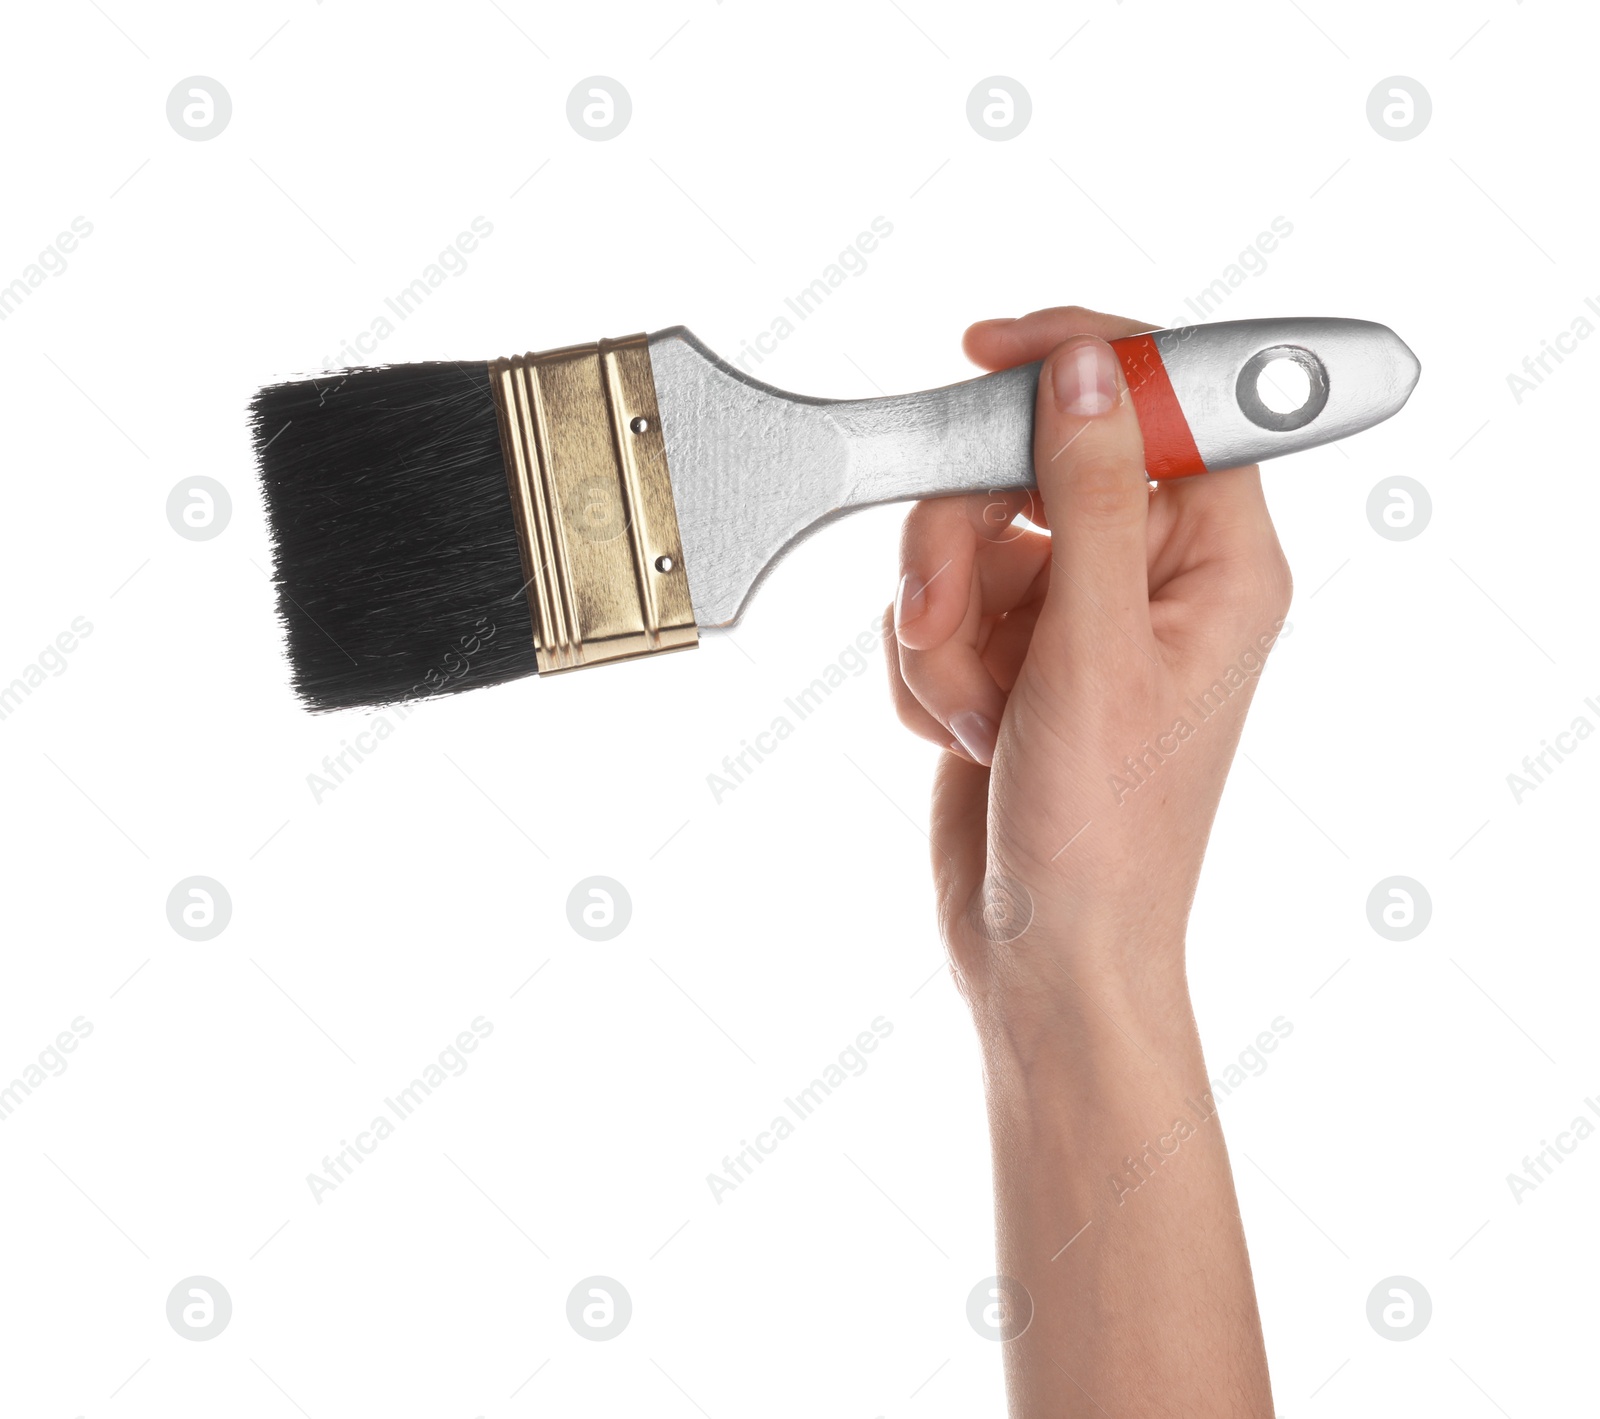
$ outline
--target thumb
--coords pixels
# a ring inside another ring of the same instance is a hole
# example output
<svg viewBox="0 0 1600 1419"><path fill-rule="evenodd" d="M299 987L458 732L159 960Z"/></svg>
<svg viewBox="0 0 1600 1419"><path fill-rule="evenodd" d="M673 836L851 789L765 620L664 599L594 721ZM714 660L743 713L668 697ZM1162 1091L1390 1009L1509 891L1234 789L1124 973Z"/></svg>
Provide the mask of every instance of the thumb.
<svg viewBox="0 0 1600 1419"><path fill-rule="evenodd" d="M1147 558L1148 484L1141 433L1119 359L1109 343L1092 336L1077 336L1056 347L1041 368L1035 422L1034 456L1036 477L1052 531L1052 570L1044 614L1075 641L1086 631L1096 640L1114 633L1106 618L1141 645L1150 635Z"/></svg>

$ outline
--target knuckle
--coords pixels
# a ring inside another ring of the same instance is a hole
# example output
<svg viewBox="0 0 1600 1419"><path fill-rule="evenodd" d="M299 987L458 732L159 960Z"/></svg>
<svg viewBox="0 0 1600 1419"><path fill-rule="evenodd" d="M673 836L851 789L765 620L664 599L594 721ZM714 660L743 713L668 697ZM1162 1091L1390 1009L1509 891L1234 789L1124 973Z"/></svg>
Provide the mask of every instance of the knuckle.
<svg viewBox="0 0 1600 1419"><path fill-rule="evenodd" d="M928 498L915 502L907 512L902 528L902 547L911 547L926 539L939 539L944 536L948 527L959 519L959 514L953 516L949 498Z"/></svg>
<svg viewBox="0 0 1600 1419"><path fill-rule="evenodd" d="M950 734L913 695L907 694L903 697L897 697L897 715L902 726L916 736L943 748L950 742Z"/></svg>
<svg viewBox="0 0 1600 1419"><path fill-rule="evenodd" d="M1287 560L1280 549L1273 547L1270 551L1239 564L1229 580L1229 595L1235 619L1239 624L1252 626L1265 619L1282 619L1287 613L1292 598L1293 580Z"/></svg>
<svg viewBox="0 0 1600 1419"><path fill-rule="evenodd" d="M1287 559L1275 537L1268 536L1240 568L1244 596L1255 609L1269 613L1281 613L1287 610L1293 591L1293 578Z"/></svg>
<svg viewBox="0 0 1600 1419"><path fill-rule="evenodd" d="M891 698L896 715L903 727L926 736L928 713L909 685L899 655L895 653L895 643L892 638L885 641L889 651L886 657Z"/></svg>
<svg viewBox="0 0 1600 1419"><path fill-rule="evenodd" d="M884 660L890 689L897 701L906 693L906 682L902 658L903 648L895 633L892 607L885 613L883 633Z"/></svg>
<svg viewBox="0 0 1600 1419"><path fill-rule="evenodd" d="M932 512L930 501L924 500L913 503L906 513L902 526L902 538L905 543L913 540L925 527Z"/></svg>
<svg viewBox="0 0 1600 1419"><path fill-rule="evenodd" d="M1287 613L1292 600L1294 586L1292 572L1288 562L1281 550L1275 550L1272 556L1267 559L1263 569L1263 594L1267 610L1271 613L1280 616Z"/></svg>
<svg viewBox="0 0 1600 1419"><path fill-rule="evenodd" d="M1054 316L1075 324L1082 324L1098 314L1089 308L1076 304L1069 305L1047 308L1033 314L1045 316Z"/></svg>
<svg viewBox="0 0 1600 1419"><path fill-rule="evenodd" d="M907 514L901 529L899 560L901 572L915 571L926 579L940 566L967 556L967 545L975 541L967 498L953 497L927 500L916 503Z"/></svg>
<svg viewBox="0 0 1600 1419"><path fill-rule="evenodd" d="M894 698L897 718L903 727L916 733L920 733L926 728L920 705L902 689L896 692Z"/></svg>

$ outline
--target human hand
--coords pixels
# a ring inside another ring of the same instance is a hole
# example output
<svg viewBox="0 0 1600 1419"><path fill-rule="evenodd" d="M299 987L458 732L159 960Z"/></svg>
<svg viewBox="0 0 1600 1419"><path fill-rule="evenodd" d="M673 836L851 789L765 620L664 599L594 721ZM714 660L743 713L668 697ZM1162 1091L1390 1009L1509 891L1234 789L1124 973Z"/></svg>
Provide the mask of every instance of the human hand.
<svg viewBox="0 0 1600 1419"><path fill-rule="evenodd" d="M1098 986L1120 997L1183 985L1183 936L1201 859L1257 676L1287 612L1292 584L1253 466L1148 486L1140 431L1118 361L1106 342L1153 327L1073 306L972 325L963 341L970 358L989 371L1048 357L1041 373L1033 442L1038 492L955 497L921 502L909 513L903 533L900 592L885 618L891 680L899 717L915 732L948 749L936 770L931 831L940 920L957 978L985 1032L1052 1028ZM1015 525L1021 513L1053 535Z"/></svg>

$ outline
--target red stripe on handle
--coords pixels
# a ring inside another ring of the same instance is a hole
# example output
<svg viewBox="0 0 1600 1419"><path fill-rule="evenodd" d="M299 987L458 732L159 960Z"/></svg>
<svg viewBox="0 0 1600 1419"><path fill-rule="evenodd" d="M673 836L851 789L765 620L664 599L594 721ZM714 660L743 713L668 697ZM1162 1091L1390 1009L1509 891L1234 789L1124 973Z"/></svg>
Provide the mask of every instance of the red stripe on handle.
<svg viewBox="0 0 1600 1419"><path fill-rule="evenodd" d="M1110 341L1119 359L1133 400L1144 441L1146 471L1152 479L1162 480L1194 475L1207 471L1156 345L1151 335L1143 334Z"/></svg>

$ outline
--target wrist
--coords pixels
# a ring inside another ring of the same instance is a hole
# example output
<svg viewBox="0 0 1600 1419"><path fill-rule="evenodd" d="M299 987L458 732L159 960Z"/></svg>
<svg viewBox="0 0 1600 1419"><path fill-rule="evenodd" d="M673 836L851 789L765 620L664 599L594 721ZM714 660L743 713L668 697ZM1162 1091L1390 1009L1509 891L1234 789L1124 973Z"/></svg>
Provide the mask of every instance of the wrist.
<svg viewBox="0 0 1600 1419"><path fill-rule="evenodd" d="M1161 1073L1191 1056L1197 1031L1183 961L1183 943L1128 942L1094 945L1079 940L1067 948L1030 937L1002 946L985 946L985 962L978 973L965 972L968 996L989 1076L1020 1082L1077 1076L1111 1066L1139 1072Z"/></svg>

